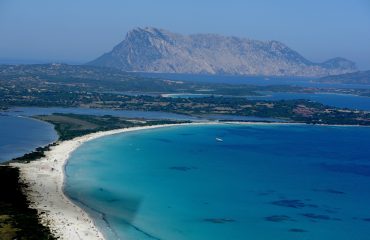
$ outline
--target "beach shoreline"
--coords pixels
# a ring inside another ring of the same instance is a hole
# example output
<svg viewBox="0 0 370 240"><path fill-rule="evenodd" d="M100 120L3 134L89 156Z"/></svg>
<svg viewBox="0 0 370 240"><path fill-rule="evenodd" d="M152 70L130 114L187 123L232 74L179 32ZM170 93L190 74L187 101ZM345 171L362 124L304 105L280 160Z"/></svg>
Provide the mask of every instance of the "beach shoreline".
<svg viewBox="0 0 370 240"><path fill-rule="evenodd" d="M20 181L28 186L24 191L30 203L31 208L36 209L43 225L48 226L53 234L61 240L79 239L100 240L106 240L103 234L97 227L94 221L85 210L76 204L64 193L65 173L65 167L71 154L79 147L86 142L103 137L122 133L152 129L191 125L197 125L220 124L216 122L205 122L201 123L192 123L172 124L156 125L140 127L125 128L93 133L78 137L71 140L57 142L57 145L52 146L50 150L45 152L45 157L38 160L27 163L9 162L10 166L19 168L20 172Z"/></svg>
<svg viewBox="0 0 370 240"><path fill-rule="evenodd" d="M305 125L300 123L278 123L256 122L216 122L203 122L172 124L154 125L150 126L126 128L93 133L78 137L71 140L57 142L57 145L52 146L50 150L45 152L45 157L38 160L27 163L9 162L10 166L19 168L20 172L20 181L28 186L25 192L30 203L30 207L37 210L42 223L50 228L51 232L60 239L81 239L104 240L105 238L102 232L99 230L94 221L87 212L75 203L64 193L65 173L65 167L72 153L83 144L89 141L102 137L129 132L169 127L219 124L262 125Z"/></svg>

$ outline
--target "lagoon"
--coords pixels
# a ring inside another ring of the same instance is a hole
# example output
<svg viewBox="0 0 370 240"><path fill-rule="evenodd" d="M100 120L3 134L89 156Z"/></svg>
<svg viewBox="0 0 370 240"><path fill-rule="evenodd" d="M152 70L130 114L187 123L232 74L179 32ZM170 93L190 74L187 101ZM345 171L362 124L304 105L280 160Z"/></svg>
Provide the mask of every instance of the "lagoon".
<svg viewBox="0 0 370 240"><path fill-rule="evenodd" d="M40 121L34 119L16 116L2 115L0 112L0 162L8 161L14 158L19 157L34 150L35 148L46 145L53 142L58 138L57 134L54 130L53 125Z"/></svg>

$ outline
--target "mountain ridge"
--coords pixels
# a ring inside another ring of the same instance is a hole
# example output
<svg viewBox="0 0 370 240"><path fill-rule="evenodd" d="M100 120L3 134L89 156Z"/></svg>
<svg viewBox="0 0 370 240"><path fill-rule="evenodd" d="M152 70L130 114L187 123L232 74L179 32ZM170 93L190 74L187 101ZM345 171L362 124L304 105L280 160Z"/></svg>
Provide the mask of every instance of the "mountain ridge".
<svg viewBox="0 0 370 240"><path fill-rule="evenodd" d="M342 74L357 71L355 63L343 58L333 58L321 63L315 63L308 60L301 55L284 44L276 40L267 41L253 40L246 38L224 36L217 34L198 34L184 35L157 28L146 27L148 28L136 28L128 32L124 40L114 47L111 51L88 63L88 65L101 66L121 69L126 71L145 72L208 74L245 75L286 76L308 76L313 77Z"/></svg>
<svg viewBox="0 0 370 240"><path fill-rule="evenodd" d="M317 80L318 82L329 83L349 84L360 84L369 85L370 83L370 70L366 70L368 71L359 71L351 73L342 74L323 77Z"/></svg>

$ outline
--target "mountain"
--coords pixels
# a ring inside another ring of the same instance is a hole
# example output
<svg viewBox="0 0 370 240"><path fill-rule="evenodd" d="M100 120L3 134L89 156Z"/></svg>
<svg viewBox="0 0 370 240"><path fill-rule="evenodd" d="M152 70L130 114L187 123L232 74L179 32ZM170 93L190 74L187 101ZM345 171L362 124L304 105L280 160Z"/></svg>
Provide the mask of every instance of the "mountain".
<svg viewBox="0 0 370 240"><path fill-rule="evenodd" d="M88 63L90 65L109 67L128 71L151 72L174 73L213 74L240 75L293 76L322 76L340 74L357 71L354 63L348 60L341 58L335 58L322 63L315 63L306 59L297 52L291 49L282 43L277 41L262 41L233 37L229 37L213 34L198 34L186 36L155 28L136 28L127 33L126 38L109 52L104 54L100 57Z"/></svg>
<svg viewBox="0 0 370 240"><path fill-rule="evenodd" d="M370 84L370 70L366 71L359 71L357 72L344 74L329 76L318 79L319 82L331 83L335 83L354 84Z"/></svg>

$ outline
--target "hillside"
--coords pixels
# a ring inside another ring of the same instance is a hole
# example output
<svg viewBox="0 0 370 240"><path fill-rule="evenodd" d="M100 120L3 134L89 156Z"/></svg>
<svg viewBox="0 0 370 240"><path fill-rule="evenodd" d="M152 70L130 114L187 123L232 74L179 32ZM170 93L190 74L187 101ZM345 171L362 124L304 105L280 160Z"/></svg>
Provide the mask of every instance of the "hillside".
<svg viewBox="0 0 370 240"><path fill-rule="evenodd" d="M348 60L341 58L334 58L322 63L315 63L308 60L292 49L280 42L276 41L262 41L233 37L229 37L213 34L198 34L186 36L155 28L136 28L127 33L126 38L109 52L104 54L95 60L88 63L89 65L109 67L121 69L127 71L150 72L179 73L208 74L245 75L288 76L322 76L340 74L357 71L354 63Z"/></svg>
<svg viewBox="0 0 370 240"><path fill-rule="evenodd" d="M352 73L343 74L331 76L324 77L318 80L318 81L322 82L331 83L335 83L354 84L370 84L370 70L368 71L360 71Z"/></svg>

